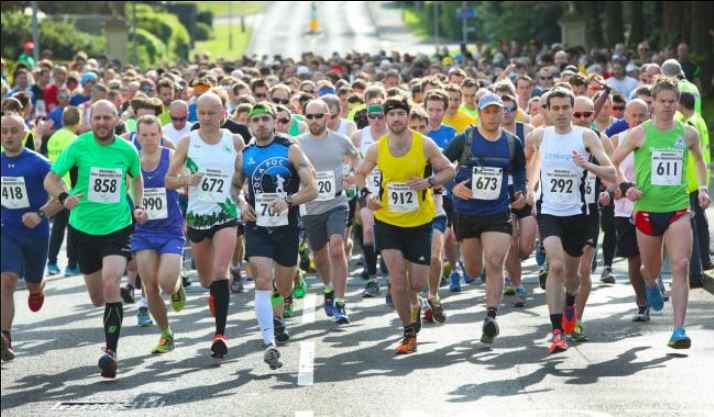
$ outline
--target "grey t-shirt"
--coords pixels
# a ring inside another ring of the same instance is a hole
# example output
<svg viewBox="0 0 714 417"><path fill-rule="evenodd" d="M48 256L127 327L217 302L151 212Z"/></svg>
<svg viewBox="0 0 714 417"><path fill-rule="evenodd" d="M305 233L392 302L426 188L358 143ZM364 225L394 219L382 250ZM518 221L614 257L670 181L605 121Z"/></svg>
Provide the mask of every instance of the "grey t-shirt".
<svg viewBox="0 0 714 417"><path fill-rule="evenodd" d="M313 215L322 214L340 206L348 207L348 202L342 187L343 169L343 158L360 155L358 151L347 137L332 131L328 131L327 136L321 139L315 139L309 132L297 137L298 142L315 169L319 195L317 199L305 205L307 215Z"/></svg>

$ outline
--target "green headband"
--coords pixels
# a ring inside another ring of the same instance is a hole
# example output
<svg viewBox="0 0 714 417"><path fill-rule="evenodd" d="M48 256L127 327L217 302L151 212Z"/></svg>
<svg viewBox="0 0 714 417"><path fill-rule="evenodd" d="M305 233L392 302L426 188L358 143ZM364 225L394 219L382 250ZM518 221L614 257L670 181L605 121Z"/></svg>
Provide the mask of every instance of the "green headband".
<svg viewBox="0 0 714 417"><path fill-rule="evenodd" d="M382 105L374 104L372 105L368 105L367 108L367 113L384 113L384 108Z"/></svg>
<svg viewBox="0 0 714 417"><path fill-rule="evenodd" d="M275 113L271 107L265 105L259 104L255 105L254 105L249 113L249 119L256 115L267 114L273 117L274 118L276 117Z"/></svg>

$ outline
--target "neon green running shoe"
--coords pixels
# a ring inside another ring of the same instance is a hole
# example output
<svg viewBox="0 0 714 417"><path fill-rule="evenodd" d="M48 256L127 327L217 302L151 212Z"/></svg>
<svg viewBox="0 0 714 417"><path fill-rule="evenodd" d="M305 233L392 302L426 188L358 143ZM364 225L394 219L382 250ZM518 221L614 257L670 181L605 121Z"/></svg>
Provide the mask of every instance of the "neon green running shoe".
<svg viewBox="0 0 714 417"><path fill-rule="evenodd" d="M152 350L152 354L160 354L168 352L173 350L175 346L173 334L168 335L163 335L160 337L158 345Z"/></svg>
<svg viewBox="0 0 714 417"><path fill-rule="evenodd" d="M171 306L174 312L179 312L185 307L186 301L186 293L184 288L183 283L181 283L176 293L171 295Z"/></svg>
<svg viewBox="0 0 714 417"><path fill-rule="evenodd" d="M578 320L575 325L574 331L571 335L571 339L576 342L584 342L588 340L587 336L584 332L584 327L585 327L582 322Z"/></svg>

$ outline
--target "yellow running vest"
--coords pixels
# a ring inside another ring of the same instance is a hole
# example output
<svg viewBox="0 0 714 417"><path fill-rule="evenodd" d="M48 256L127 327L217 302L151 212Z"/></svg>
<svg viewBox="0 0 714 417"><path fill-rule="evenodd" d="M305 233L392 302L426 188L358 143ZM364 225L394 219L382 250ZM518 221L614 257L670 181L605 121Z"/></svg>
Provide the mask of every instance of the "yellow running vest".
<svg viewBox="0 0 714 417"><path fill-rule="evenodd" d="M386 134L378 140L378 152L377 165L382 174L379 195L382 206L380 210L375 211L375 218L380 221L397 227L415 227L424 225L432 222L435 212L431 188L421 191L409 189L406 184L413 177L426 178L431 170L424 154L424 137L419 133L413 131L411 139L412 143L408 153L400 157L394 157L389 150L389 142Z"/></svg>

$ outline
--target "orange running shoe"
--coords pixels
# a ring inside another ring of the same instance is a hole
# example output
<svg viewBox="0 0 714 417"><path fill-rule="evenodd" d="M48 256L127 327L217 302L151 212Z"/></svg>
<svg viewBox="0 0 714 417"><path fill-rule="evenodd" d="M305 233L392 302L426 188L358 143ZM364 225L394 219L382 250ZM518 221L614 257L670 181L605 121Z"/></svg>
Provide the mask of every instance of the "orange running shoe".
<svg viewBox="0 0 714 417"><path fill-rule="evenodd" d="M567 334L571 334L575 331L576 319L576 314L574 305L570 307L566 306L563 312L562 317L562 322L563 333Z"/></svg>
<svg viewBox="0 0 714 417"><path fill-rule="evenodd" d="M417 341L416 334L412 333L408 333L410 334L405 334L403 338L397 347L396 346L395 353L398 355L407 354L411 353L416 352L417 348Z"/></svg>
<svg viewBox="0 0 714 417"><path fill-rule="evenodd" d="M566 340L562 333L559 329L555 329L552 331L553 339L549 349L549 353L551 354L565 351L569 348Z"/></svg>

